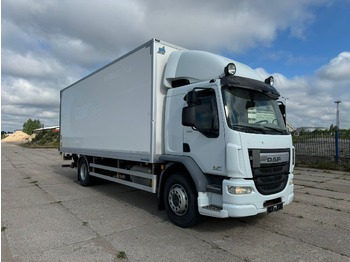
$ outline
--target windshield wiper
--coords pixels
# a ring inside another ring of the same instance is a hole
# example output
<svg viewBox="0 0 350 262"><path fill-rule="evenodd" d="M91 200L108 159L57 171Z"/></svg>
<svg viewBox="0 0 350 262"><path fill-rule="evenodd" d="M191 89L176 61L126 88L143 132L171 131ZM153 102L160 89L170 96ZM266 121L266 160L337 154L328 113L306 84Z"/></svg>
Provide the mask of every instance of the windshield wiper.
<svg viewBox="0 0 350 262"><path fill-rule="evenodd" d="M256 133L257 130L259 134L260 133L266 134L267 129L268 130L272 130L277 132L281 134L287 134L287 131L282 129L266 126L256 127L258 126L245 125L241 125L237 124L239 125L233 125L233 128L237 128L238 129L248 131L246 132Z"/></svg>
<svg viewBox="0 0 350 262"><path fill-rule="evenodd" d="M246 131L254 133L254 132L251 131L259 131L259 133L266 133L266 130L264 128L258 127L247 125L241 125L237 124L239 125L233 125L233 129L234 128L244 129Z"/></svg>
<svg viewBox="0 0 350 262"><path fill-rule="evenodd" d="M282 129L272 127L266 126L262 126L266 129L272 130L278 132L282 134L287 134L287 131Z"/></svg>

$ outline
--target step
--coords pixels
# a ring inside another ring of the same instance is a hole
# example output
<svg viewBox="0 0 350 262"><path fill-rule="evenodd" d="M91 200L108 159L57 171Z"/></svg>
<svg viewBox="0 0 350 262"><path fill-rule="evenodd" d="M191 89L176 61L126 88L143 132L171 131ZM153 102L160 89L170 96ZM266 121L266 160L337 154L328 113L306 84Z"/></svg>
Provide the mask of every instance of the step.
<svg viewBox="0 0 350 262"><path fill-rule="evenodd" d="M206 205L208 206L204 206L201 208L206 209L211 211L220 212L221 212L222 208L214 205Z"/></svg>

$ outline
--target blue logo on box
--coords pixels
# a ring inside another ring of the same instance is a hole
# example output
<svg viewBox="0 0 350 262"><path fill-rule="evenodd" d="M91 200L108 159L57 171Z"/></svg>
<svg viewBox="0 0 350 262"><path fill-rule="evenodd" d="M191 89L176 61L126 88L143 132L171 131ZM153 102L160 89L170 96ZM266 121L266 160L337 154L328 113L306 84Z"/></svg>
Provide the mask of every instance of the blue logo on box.
<svg viewBox="0 0 350 262"><path fill-rule="evenodd" d="M163 47L159 47L157 54L158 53L164 55L165 55L166 52L165 47L164 45Z"/></svg>

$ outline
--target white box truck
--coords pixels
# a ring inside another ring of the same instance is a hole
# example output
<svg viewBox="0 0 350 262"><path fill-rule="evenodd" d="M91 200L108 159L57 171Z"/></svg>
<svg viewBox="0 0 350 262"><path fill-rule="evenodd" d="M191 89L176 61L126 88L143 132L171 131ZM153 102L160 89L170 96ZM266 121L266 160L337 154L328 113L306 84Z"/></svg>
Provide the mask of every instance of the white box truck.
<svg viewBox="0 0 350 262"><path fill-rule="evenodd" d="M284 105L278 101L280 95L273 86L273 76L263 80L253 69L239 62L207 52L188 50L159 40L153 39L95 72L62 90L60 94L60 151L65 159L72 159L71 167L77 167L79 182L84 186L90 186L97 177L157 194L160 208L164 208L172 222L181 227L187 227L195 224L199 214L221 218L250 216L265 212L269 213L280 210L293 200L293 183L294 151L291 135L286 131Z"/></svg>

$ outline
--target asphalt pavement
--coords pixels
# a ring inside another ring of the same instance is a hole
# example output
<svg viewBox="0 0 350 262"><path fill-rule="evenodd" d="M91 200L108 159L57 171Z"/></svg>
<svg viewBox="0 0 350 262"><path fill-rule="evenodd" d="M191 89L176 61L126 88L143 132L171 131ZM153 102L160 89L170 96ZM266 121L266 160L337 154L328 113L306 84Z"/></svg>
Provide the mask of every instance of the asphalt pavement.
<svg viewBox="0 0 350 262"><path fill-rule="evenodd" d="M247 218L231 219L202 218L199 224L191 228L183 229L172 224L164 211L158 211L156 195L109 182L101 183L91 187L83 187L76 182L77 174L75 169L60 167L68 162L62 160L56 149L30 149L7 143L1 143L1 261L157 261L350 261L350 173L322 170L299 168L295 169L295 200L281 211L268 215L264 214Z"/></svg>

